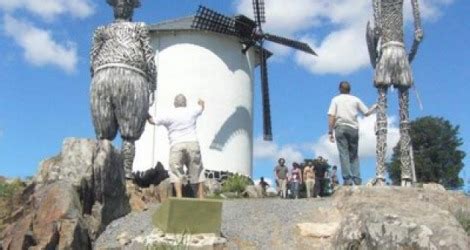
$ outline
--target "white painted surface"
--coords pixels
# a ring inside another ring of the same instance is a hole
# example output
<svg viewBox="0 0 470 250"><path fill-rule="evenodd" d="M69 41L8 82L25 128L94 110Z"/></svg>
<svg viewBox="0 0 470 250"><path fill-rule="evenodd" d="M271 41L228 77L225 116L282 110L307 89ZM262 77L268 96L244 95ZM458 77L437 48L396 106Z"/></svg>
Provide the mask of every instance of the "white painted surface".
<svg viewBox="0 0 470 250"><path fill-rule="evenodd" d="M156 52L156 61L158 74L157 81L156 102L151 108L150 112L152 116L157 117L160 111L172 108L175 95L182 93L188 98L188 105L195 105L199 97L206 102L206 109L198 121L197 129L204 167L211 170L221 170L235 172L248 176L252 175L252 154L253 140L252 131L253 123L252 119L253 109L253 70L255 66L255 53L252 48L245 54L241 53L242 46L237 39L233 37L200 31L176 31L169 33L153 33L152 43ZM155 127L147 123L145 130L140 140L136 142L136 154L134 162L134 170L145 170L155 166L159 160L168 169L169 145L166 127Z"/></svg>

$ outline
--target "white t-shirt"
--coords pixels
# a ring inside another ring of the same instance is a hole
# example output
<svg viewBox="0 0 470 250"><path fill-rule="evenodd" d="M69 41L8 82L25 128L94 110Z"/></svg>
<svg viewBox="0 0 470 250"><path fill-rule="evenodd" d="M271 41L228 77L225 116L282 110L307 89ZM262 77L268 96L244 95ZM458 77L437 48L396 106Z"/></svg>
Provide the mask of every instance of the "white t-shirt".
<svg viewBox="0 0 470 250"><path fill-rule="evenodd" d="M347 125L357 129L358 127L357 117L359 112L363 114L367 113L369 110L362 101L358 98L352 95L348 94L341 94L334 97L331 102L328 112L328 115L334 116L336 119L336 125Z"/></svg>
<svg viewBox="0 0 470 250"><path fill-rule="evenodd" d="M196 125L196 121L203 111L202 106L199 105L195 107L180 107L172 109L171 112L161 114L157 117L155 121L156 125L161 125L165 126L168 130L168 136L171 146L177 143L184 142L192 142L197 141Z"/></svg>

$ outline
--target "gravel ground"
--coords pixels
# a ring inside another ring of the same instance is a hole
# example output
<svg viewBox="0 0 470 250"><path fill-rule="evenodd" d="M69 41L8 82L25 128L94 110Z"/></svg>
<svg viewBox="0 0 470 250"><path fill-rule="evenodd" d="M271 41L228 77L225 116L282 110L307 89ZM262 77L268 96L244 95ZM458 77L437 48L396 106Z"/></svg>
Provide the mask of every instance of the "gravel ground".
<svg viewBox="0 0 470 250"><path fill-rule="evenodd" d="M296 241L296 223L312 221L315 212L320 208L328 209L332 206L329 198L314 199L285 200L277 198L267 198L265 199L245 199L225 200L223 206L222 235L228 239L228 249L244 249L248 248L257 249L293 249L298 247L293 247ZM152 231L151 216L159 204L151 205L149 210L139 213L132 213L111 223L95 243L95 248L99 249L108 248L115 248L120 246L117 240L118 236L124 232L131 238L148 234Z"/></svg>

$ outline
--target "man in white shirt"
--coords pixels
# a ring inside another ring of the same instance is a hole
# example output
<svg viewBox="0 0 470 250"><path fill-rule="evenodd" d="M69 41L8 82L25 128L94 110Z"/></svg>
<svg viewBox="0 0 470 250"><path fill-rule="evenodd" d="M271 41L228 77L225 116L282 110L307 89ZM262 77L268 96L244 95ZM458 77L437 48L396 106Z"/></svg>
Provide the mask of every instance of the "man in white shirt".
<svg viewBox="0 0 470 250"><path fill-rule="evenodd" d="M170 169L169 173L171 182L174 183L177 198L182 196L182 183L189 179L190 184L197 186L197 196L204 199L204 187L203 183L205 179L204 171L201 158L201 154L196 131L196 123L197 119L202 113L205 107L204 100L198 99L198 106L192 107L187 107L186 102L186 97L180 93L174 100L174 109L167 113L162 114L154 121L152 117L149 117L149 123L156 125L164 125L168 130L168 134L170 145L170 152L169 161ZM188 170L188 178L185 173L184 165Z"/></svg>
<svg viewBox="0 0 470 250"><path fill-rule="evenodd" d="M331 102L328 112L329 130L329 137L331 142L334 143L336 137L337 146L339 154L344 185L360 185L361 183L358 153L358 144L359 138L357 117L359 112L366 116L370 115L375 109L376 105L368 109L360 99L350 94L350 84L346 81L342 81L339 86L340 94L334 97ZM333 134L333 129L335 133Z"/></svg>

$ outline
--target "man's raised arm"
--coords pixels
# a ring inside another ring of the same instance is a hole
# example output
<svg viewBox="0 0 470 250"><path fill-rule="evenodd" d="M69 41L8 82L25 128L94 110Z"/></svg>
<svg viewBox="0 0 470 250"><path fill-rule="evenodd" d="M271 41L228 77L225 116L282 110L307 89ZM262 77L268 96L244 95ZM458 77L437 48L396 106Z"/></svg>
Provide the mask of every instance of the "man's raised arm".
<svg viewBox="0 0 470 250"><path fill-rule="evenodd" d="M199 99L197 103L199 104L197 105L200 105L202 109L201 111L204 111L205 107L205 102L201 99Z"/></svg>

